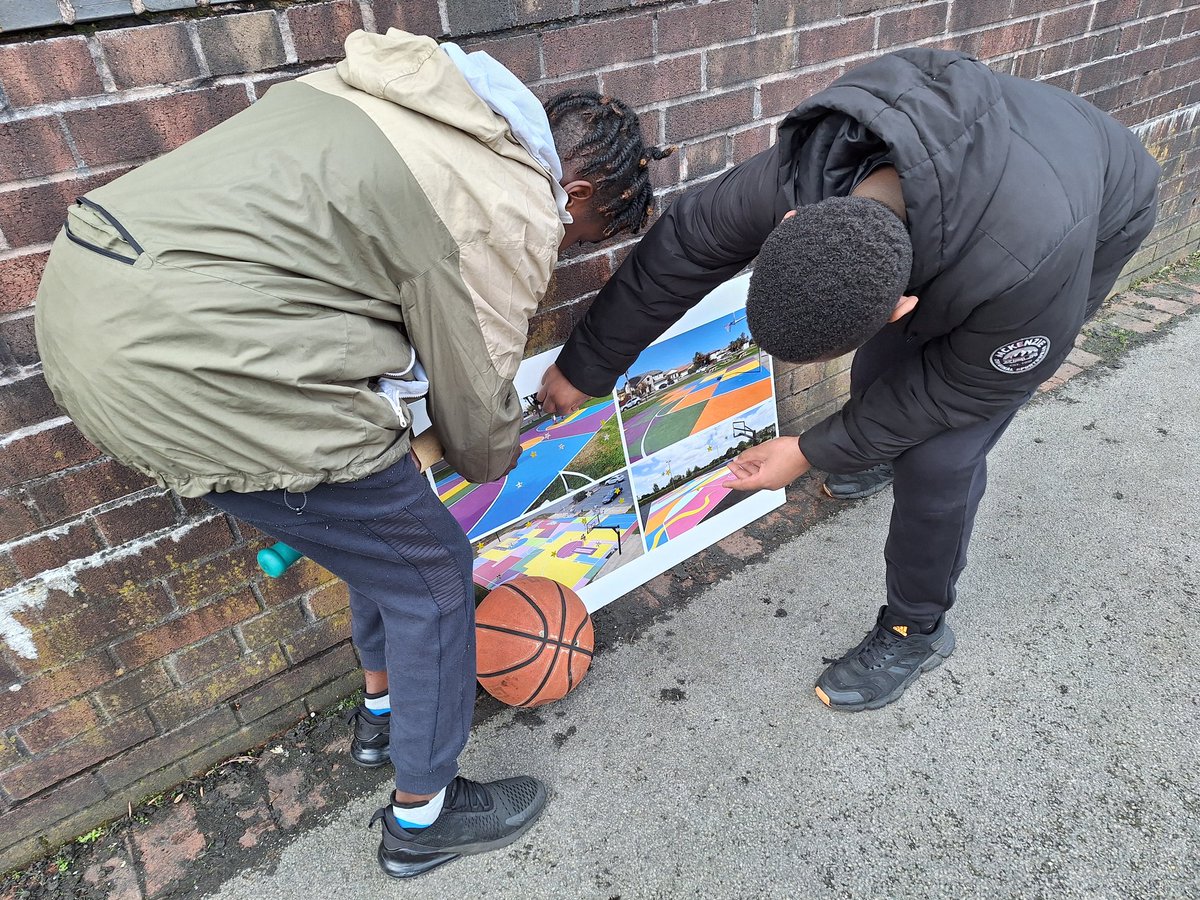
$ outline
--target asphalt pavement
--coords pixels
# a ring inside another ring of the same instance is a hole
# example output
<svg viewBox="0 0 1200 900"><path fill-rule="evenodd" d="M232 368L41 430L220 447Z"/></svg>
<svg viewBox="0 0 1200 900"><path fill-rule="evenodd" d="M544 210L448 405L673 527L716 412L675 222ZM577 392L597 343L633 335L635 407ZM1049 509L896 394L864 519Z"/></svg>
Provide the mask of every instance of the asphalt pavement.
<svg viewBox="0 0 1200 900"><path fill-rule="evenodd" d="M883 711L852 714L830 712L812 694L823 656L838 656L866 633L880 600L890 493L853 505L725 580L640 638L603 654L578 690L558 704L532 711L509 710L478 727L463 760L464 774L481 780L524 771L547 781L552 803L527 837L504 851L455 861L411 882L390 882L375 867L377 835L364 827L388 786L332 815L328 824L296 837L274 869L241 873L215 895L223 900L316 897L554 898L560 900L659 898L1200 898L1200 389L1200 315L1192 315L1164 337L1133 351L1119 368L1076 380L1023 411L991 457L990 484L951 621L960 639L955 655Z"/></svg>

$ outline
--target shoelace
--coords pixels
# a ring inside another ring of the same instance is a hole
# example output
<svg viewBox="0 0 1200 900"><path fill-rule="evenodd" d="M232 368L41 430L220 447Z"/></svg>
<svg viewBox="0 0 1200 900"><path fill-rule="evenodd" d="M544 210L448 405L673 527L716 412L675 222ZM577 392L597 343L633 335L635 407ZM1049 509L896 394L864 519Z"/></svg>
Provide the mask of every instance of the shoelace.
<svg viewBox="0 0 1200 900"><path fill-rule="evenodd" d="M839 658L823 658L823 664L830 665L859 657L866 668L873 669L878 668L891 653L892 649L903 640L882 626L876 625L856 647Z"/></svg>
<svg viewBox="0 0 1200 900"><path fill-rule="evenodd" d="M485 811L491 808L490 796L484 785L459 776L454 778L447 787L444 806L458 810L479 811Z"/></svg>

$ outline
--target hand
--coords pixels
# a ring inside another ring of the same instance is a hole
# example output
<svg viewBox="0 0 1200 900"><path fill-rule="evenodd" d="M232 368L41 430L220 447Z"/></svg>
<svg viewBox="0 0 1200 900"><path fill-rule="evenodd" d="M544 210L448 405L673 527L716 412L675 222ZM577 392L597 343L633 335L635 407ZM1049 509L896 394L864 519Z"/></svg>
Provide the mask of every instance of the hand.
<svg viewBox="0 0 1200 900"><path fill-rule="evenodd" d="M537 398L544 412L553 415L568 415L576 410L591 397L575 388L553 363L544 373Z"/></svg>
<svg viewBox="0 0 1200 900"><path fill-rule="evenodd" d="M725 486L738 490L778 489L786 486L809 470L811 465L799 448L798 438L794 436L783 436L749 448L728 464L735 477L724 481Z"/></svg>

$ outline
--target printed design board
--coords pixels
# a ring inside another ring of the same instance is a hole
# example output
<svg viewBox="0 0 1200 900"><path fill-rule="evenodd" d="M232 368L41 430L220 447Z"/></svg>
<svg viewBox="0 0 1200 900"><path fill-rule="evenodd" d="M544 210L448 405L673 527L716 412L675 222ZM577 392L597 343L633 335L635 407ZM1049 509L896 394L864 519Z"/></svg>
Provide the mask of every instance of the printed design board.
<svg viewBox="0 0 1200 900"><path fill-rule="evenodd" d="M785 502L783 491L737 492L723 484L731 475L727 464L746 448L778 435L771 361L750 338L744 311L748 275L719 286L638 357L610 394L563 418L544 415L535 401L543 372L558 356L557 348L523 361L515 381L525 411L518 464L507 476L487 484L470 484L443 461L427 473L436 492L470 538L475 549L474 578L478 597L519 575L547 576L575 590L592 612ZM413 407L418 432L430 424L421 403Z"/></svg>

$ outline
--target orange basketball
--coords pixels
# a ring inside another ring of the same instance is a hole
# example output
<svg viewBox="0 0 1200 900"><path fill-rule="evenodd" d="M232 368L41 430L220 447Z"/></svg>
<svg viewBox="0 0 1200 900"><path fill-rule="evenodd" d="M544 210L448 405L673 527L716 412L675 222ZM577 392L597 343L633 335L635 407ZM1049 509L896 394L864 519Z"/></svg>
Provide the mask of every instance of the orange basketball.
<svg viewBox="0 0 1200 900"><path fill-rule="evenodd" d="M589 668L594 648L593 626L584 604L573 591L548 578L521 576L493 589L479 605L476 612L477 678L487 693L512 706L534 707L560 699L577 685Z"/></svg>

